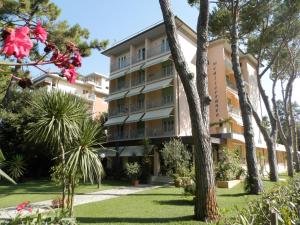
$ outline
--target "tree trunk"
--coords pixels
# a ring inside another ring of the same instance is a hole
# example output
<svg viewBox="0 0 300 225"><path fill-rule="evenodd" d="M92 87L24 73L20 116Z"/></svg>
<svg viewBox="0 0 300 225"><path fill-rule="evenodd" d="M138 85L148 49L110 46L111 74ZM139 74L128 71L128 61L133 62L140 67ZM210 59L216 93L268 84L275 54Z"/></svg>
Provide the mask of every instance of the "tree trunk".
<svg viewBox="0 0 300 225"><path fill-rule="evenodd" d="M204 118L206 107L201 105L204 99L209 99L209 96L205 95L200 98L199 92L206 93L207 84L204 80L200 81L204 86L198 86L198 91L195 83L194 74L191 73L185 60L180 47L176 31L175 19L170 7L170 3L169 0L160 0L161 9L164 18L166 31L175 67L183 85L189 107L190 117L191 119L193 140L195 148L195 173L196 185L195 208L195 219L203 221L214 220L218 217L216 197L212 155L210 136L209 130L207 125L208 121L208 118ZM197 75L197 79L204 79L207 74L202 69L207 70L207 65L198 65ZM200 8L204 6L208 11L208 1L200 1ZM198 52L207 44L202 42L200 49L197 52L197 58L200 54L205 57L205 53ZM207 62L207 60L203 59L197 59L197 64ZM206 19L205 17L209 12L199 15L200 19ZM200 110L203 109L204 113Z"/></svg>
<svg viewBox="0 0 300 225"><path fill-rule="evenodd" d="M278 173L277 163L276 152L276 142L277 136L274 132L274 130L271 131L271 134L268 133L267 129L263 126L259 116L252 106L251 106L254 118L261 132L262 133L267 146L268 154L268 160L270 173L269 174L270 181L276 182L279 180ZM248 100L250 104L250 100L248 98Z"/></svg>
<svg viewBox="0 0 300 225"><path fill-rule="evenodd" d="M238 33L238 22L239 14L238 16L239 6L239 0L233 7L233 22L231 32L231 36L232 62L234 74L237 86L239 99L242 118L243 123L244 127L244 134L246 149L246 156L248 175L248 180L250 187L250 194L258 194L263 191L262 181L259 175L257 164L256 151L252 122L252 112L250 104L247 100L247 94L246 96L245 86L241 71L239 59Z"/></svg>
<svg viewBox="0 0 300 225"><path fill-rule="evenodd" d="M269 175L270 181L276 182L279 180L277 163L276 150L277 137L278 131L277 124L274 113L274 108L272 111L270 104L269 99L262 86L261 81L261 77L258 73L260 72L257 69L257 78L258 88L263 101L270 121L271 128L271 132L269 134L267 131L262 125L258 116L254 115L256 114L255 110L252 110L253 112L254 117L259 128L263 135L265 141L267 145L268 155L268 161L270 170L270 174Z"/></svg>
<svg viewBox="0 0 300 225"><path fill-rule="evenodd" d="M293 153L293 157L295 165L295 170L296 172L300 172L300 164L298 152L297 145L297 135L295 119L293 110L291 98L292 98L292 92L293 88L291 88L291 96L289 100L289 108L290 112L291 134L292 143Z"/></svg>
<svg viewBox="0 0 300 225"><path fill-rule="evenodd" d="M62 143L60 143L61 153L61 158L62 162L61 160L62 168L62 179L61 177L62 181L62 210L66 209L65 208L65 206L66 194L65 196L66 190L66 183L65 166L65 151Z"/></svg>

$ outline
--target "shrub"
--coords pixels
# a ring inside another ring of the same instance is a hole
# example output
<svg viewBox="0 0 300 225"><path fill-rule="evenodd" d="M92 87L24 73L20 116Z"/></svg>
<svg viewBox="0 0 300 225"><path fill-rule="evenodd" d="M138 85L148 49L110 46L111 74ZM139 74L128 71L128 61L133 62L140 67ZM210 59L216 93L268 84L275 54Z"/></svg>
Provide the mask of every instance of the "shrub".
<svg viewBox="0 0 300 225"><path fill-rule="evenodd" d="M261 194L263 198L252 201L248 204L247 208L243 209L239 212L237 217L229 219L225 224L232 224L236 225L240 224L247 225L253 224L268 225L270 224L270 212L273 211L278 213L279 224L299 224L300 196L300 177L298 174L295 178L286 183L279 185L271 191L266 193Z"/></svg>
<svg viewBox="0 0 300 225"><path fill-rule="evenodd" d="M126 173L130 179L135 180L137 180L139 177L141 172L140 165L136 162L134 163L126 163Z"/></svg>
<svg viewBox="0 0 300 225"><path fill-rule="evenodd" d="M169 175L176 174L179 176L187 176L190 172L191 159L191 155L189 151L187 150L185 146L181 141L182 140L176 139L175 138L167 142L165 142L163 147L161 151L162 159L163 157L164 164L167 170L167 174Z"/></svg>
<svg viewBox="0 0 300 225"><path fill-rule="evenodd" d="M243 175L245 171L241 165L241 161L238 152L236 151L229 150L225 148L225 149L222 150L222 155L221 159L217 164L215 171L216 169L216 179L220 181L227 181L231 180L238 179Z"/></svg>

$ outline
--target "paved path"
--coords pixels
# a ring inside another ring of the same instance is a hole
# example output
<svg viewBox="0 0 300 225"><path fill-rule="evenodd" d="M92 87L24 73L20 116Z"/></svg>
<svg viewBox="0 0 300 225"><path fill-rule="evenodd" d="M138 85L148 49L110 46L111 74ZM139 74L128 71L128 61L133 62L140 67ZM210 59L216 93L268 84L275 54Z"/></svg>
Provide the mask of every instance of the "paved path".
<svg viewBox="0 0 300 225"><path fill-rule="evenodd" d="M77 195L75 195L74 200L74 204L75 206L89 203L97 202L122 196L133 194L139 192L156 188L160 187L161 186L144 185L140 185L136 187L131 186L125 187L121 187L113 189L105 190L96 192ZM43 212L51 210L51 204L52 200L45 200L47 201L43 201L30 204L33 208L32 213L41 212ZM0 209L0 219L6 219L13 218L19 213L16 211L16 207L8 207L10 208L6 208ZM22 215L27 215L30 213L25 210L22 213Z"/></svg>

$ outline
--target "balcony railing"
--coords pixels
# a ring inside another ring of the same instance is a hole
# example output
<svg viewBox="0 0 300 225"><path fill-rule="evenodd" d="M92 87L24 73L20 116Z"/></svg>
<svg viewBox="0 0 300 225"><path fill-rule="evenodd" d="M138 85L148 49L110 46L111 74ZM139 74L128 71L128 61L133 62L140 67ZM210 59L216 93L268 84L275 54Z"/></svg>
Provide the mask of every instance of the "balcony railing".
<svg viewBox="0 0 300 225"><path fill-rule="evenodd" d="M123 85L119 85L118 87L118 85L114 86L111 86L110 94L111 92L111 94L117 92L128 89L130 87L130 83L129 82L125 82Z"/></svg>
<svg viewBox="0 0 300 225"><path fill-rule="evenodd" d="M165 53L170 52L170 50L169 45L164 45L166 46L160 46L148 49L147 54L148 58L151 58L158 55Z"/></svg>
<svg viewBox="0 0 300 225"><path fill-rule="evenodd" d="M175 130L173 129L167 130L169 131L164 131L162 127L159 127L155 128L148 128L146 131L147 136L150 137L158 137L171 136L175 135Z"/></svg>
<svg viewBox="0 0 300 225"><path fill-rule="evenodd" d="M131 87L133 87L141 85L145 83L145 79L133 79L131 82Z"/></svg>
<svg viewBox="0 0 300 225"><path fill-rule="evenodd" d="M131 138L132 139L143 139L145 136L145 130L143 129L138 129L140 130L135 130L131 131L130 139Z"/></svg>
<svg viewBox="0 0 300 225"><path fill-rule="evenodd" d="M109 134L108 136L108 140L112 141L117 140L124 140L129 139L129 133L119 134L111 133L113 134Z"/></svg>
<svg viewBox="0 0 300 225"><path fill-rule="evenodd" d="M145 56L140 56L136 55L138 56L133 56L132 59L132 64L134 64L145 60Z"/></svg>
<svg viewBox="0 0 300 225"><path fill-rule="evenodd" d="M134 104L136 105L132 105L130 109L132 113L135 112L139 112L144 111L144 104Z"/></svg>
<svg viewBox="0 0 300 225"><path fill-rule="evenodd" d="M227 86L232 89L232 90L237 91L237 88L230 80L226 79Z"/></svg>
<svg viewBox="0 0 300 225"><path fill-rule="evenodd" d="M158 80L164 78L169 77L175 74L173 74L173 71L171 71L167 73L161 70L162 71L160 71L153 73L149 73L147 77L147 81L149 82L150 81Z"/></svg>
<svg viewBox="0 0 300 225"><path fill-rule="evenodd" d="M174 104L174 103L173 99L168 100L170 101L159 100L161 101L153 101L147 102L147 106L146 107L147 109L158 108L162 107L173 106Z"/></svg>
<svg viewBox="0 0 300 225"><path fill-rule="evenodd" d="M125 107L114 109L110 109L109 112L109 117L118 116L124 115L128 113L128 108L124 106Z"/></svg>
<svg viewBox="0 0 300 225"><path fill-rule="evenodd" d="M228 105L228 111L233 114L237 116L241 117L241 113L240 109L235 107L231 105Z"/></svg>
<svg viewBox="0 0 300 225"><path fill-rule="evenodd" d="M125 68L130 65L130 61L128 60L124 60L126 61L122 61L122 63L116 62L118 63L111 64L111 72L112 72Z"/></svg>

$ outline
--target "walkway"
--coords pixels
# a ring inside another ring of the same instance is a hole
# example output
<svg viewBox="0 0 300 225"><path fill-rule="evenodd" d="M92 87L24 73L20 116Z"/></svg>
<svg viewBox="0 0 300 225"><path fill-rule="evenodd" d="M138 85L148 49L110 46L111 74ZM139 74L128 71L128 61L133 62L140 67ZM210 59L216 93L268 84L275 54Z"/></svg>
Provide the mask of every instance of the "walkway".
<svg viewBox="0 0 300 225"><path fill-rule="evenodd" d="M82 194L75 195L74 200L74 206L90 203L97 202L105 200L132 194L139 192L156 188L160 187L161 186L144 185L140 185L136 187L133 186L123 187L113 189L105 190L97 192ZM52 200L45 200L47 201L43 201L30 204L33 208L32 213L40 212L44 212L52 210L51 205ZM0 209L0 219L6 219L13 218L19 213L16 211L16 207L8 207L10 208L6 208ZM26 215L31 214L26 210L22 212L22 215Z"/></svg>

